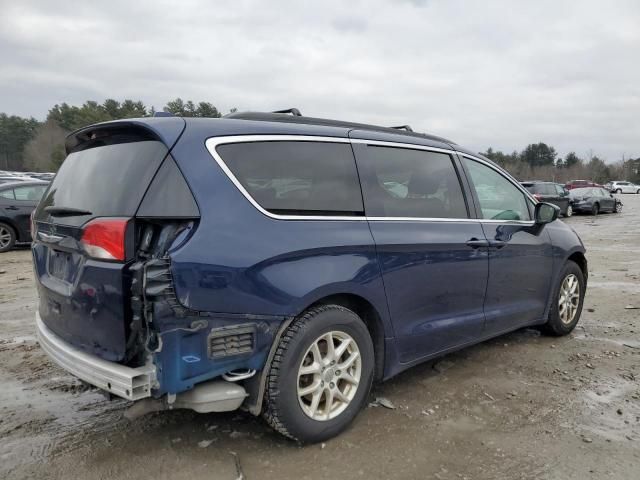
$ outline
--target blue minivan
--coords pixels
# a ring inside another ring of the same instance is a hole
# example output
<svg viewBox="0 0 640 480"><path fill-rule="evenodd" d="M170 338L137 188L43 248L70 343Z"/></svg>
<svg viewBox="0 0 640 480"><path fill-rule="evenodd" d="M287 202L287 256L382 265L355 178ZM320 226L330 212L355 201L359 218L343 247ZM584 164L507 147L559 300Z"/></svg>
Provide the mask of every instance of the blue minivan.
<svg viewBox="0 0 640 480"><path fill-rule="evenodd" d="M383 381L418 363L516 329L536 325L554 336L570 333L580 318L587 281L585 249L576 233L558 219L558 207L536 201L514 178L489 160L440 137L412 132L408 127L391 128L306 117L293 110L275 113L235 113L220 119L160 117L115 121L90 126L70 134L66 141L67 157L32 217L33 259L40 302L36 322L40 344L54 361L79 378L114 395L138 402L131 408L142 411L177 408L216 413L241 408L265 418L278 432L302 442L320 442L343 431L366 403L373 381Z"/></svg>

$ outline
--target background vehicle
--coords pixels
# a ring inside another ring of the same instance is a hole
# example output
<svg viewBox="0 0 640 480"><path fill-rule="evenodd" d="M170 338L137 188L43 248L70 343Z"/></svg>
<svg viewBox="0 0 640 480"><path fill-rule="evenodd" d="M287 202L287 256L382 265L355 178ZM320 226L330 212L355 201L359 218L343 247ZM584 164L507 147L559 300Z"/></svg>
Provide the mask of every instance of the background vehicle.
<svg viewBox="0 0 640 480"><path fill-rule="evenodd" d="M571 180L564 185L567 190L571 190L577 188L594 187L598 187L600 188L604 186L588 180Z"/></svg>
<svg viewBox="0 0 640 480"><path fill-rule="evenodd" d="M34 178L21 176L14 176L16 175L11 176L3 175L5 176L0 176L0 184L4 183L15 182L27 181L31 181L35 180Z"/></svg>
<svg viewBox="0 0 640 480"><path fill-rule="evenodd" d="M38 203L48 184L47 182L35 181L31 180L11 183L5 183L0 185L0 252L4 252L10 250L14 246L16 242L27 242L31 241L30 226L30 215Z"/></svg>
<svg viewBox="0 0 640 480"><path fill-rule="evenodd" d="M640 194L640 185L633 184L632 182L624 181L613 181L607 183L606 187L610 192L619 194L624 193L629 193Z"/></svg>
<svg viewBox="0 0 640 480"><path fill-rule="evenodd" d="M386 379L422 361L528 325L539 325L555 336L569 333L579 320L587 281L585 249L574 231L558 219L558 206L536 202L516 180L494 163L443 138L389 128L305 117L293 108L289 113L236 113L220 119L147 118L104 123L73 132L66 141L67 157L34 214L35 236L32 249L40 305L36 322L40 344L54 360L81 379L123 398L149 401L157 408L190 408L200 412L234 410L242 405L286 436L306 442L322 441L345 429L365 404L373 381Z"/></svg>
<svg viewBox="0 0 640 480"><path fill-rule="evenodd" d="M578 188L570 191L570 197L574 212L590 213L594 215L604 212L609 212L618 213L622 211L623 203L604 188L588 187L590 188Z"/></svg>
<svg viewBox="0 0 640 480"><path fill-rule="evenodd" d="M521 183L527 190L533 194L534 198L540 201L550 203L558 206L565 217L570 217L573 212L571 203L569 197L569 192L561 185L551 182L532 181L522 182Z"/></svg>

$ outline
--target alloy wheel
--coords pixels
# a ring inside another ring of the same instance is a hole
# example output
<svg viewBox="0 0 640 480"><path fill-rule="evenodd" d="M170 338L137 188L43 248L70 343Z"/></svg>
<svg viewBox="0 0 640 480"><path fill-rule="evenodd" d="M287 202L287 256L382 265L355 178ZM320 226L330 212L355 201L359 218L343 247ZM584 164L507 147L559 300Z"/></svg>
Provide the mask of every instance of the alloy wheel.
<svg viewBox="0 0 640 480"><path fill-rule="evenodd" d="M4 248L8 247L11 242L12 238L12 234L6 227L2 226L0 226L0 249L4 249Z"/></svg>
<svg viewBox="0 0 640 480"><path fill-rule="evenodd" d="M349 405L355 396L361 379L362 367L362 361L358 345L350 335L340 331L330 331L317 338L307 350L299 367L297 379L297 391L299 403L304 413L309 417L315 420L322 421L330 420L341 414Z"/></svg>
<svg viewBox="0 0 640 480"><path fill-rule="evenodd" d="M561 285L558 300L558 309L560 319L566 326L572 323L577 313L580 300L580 285L577 277L573 273L566 276Z"/></svg>
<svg viewBox="0 0 640 480"><path fill-rule="evenodd" d="M568 205L566 212L566 217L571 217L573 213L573 210L571 205Z"/></svg>

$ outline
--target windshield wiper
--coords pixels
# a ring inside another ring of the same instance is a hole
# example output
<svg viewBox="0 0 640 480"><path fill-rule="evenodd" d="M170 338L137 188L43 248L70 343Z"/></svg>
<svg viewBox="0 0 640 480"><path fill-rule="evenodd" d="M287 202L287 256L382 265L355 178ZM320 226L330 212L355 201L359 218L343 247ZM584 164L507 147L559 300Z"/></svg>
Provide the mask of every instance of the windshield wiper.
<svg viewBox="0 0 640 480"><path fill-rule="evenodd" d="M91 211L69 207L55 206L47 206L43 210L53 216L81 216L92 215Z"/></svg>

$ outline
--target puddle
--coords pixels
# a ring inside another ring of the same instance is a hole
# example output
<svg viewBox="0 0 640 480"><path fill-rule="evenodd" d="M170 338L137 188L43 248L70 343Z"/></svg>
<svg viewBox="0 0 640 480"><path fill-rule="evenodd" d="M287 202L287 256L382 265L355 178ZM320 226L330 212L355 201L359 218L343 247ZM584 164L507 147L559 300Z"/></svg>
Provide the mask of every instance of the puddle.
<svg viewBox="0 0 640 480"><path fill-rule="evenodd" d="M126 405L125 401L108 401L101 395L94 392L70 393L78 383L68 376L47 377L32 383L23 383L10 378L2 378L2 388L0 392L0 403L6 413L0 424L0 472L8 472L17 467L31 464L43 460L64 446L63 451L73 450L85 442L88 435L93 436L102 432L115 430L122 422L122 408ZM55 386L59 383L60 389Z"/></svg>
<svg viewBox="0 0 640 480"><path fill-rule="evenodd" d="M621 347L626 347L632 349L636 349L640 352L640 341L633 339L617 339L606 337L597 337L590 335L582 333L576 333L571 337L577 340L582 340L605 343L614 344Z"/></svg>
<svg viewBox="0 0 640 480"><path fill-rule="evenodd" d="M598 288L610 290L618 290L631 291L636 293L640 293L640 282L629 282L613 281L607 282L593 281L588 282L588 288Z"/></svg>

